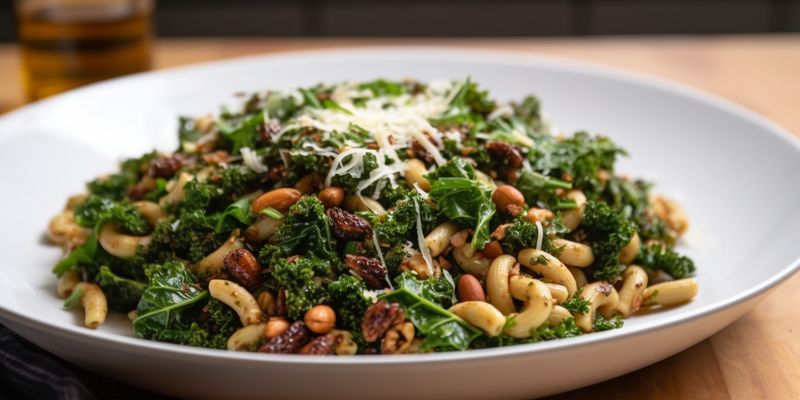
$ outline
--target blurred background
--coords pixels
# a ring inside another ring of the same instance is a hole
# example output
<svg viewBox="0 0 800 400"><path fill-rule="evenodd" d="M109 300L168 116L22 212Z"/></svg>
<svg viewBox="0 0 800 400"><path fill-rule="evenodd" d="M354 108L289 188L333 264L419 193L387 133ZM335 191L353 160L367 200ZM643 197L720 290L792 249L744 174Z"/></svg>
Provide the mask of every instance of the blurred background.
<svg viewBox="0 0 800 400"><path fill-rule="evenodd" d="M152 39L158 37L162 56L169 54L170 38L194 38L195 57L202 54L203 37L218 40L241 38L267 40L323 40L335 38L362 40L371 39L373 44L382 44L381 39L403 39L524 38L589 38L672 35L707 35L800 32L800 0L509 0L391 0L379 1L357 0L131 0L3 0L0 4L0 58L0 75L8 77L18 75L21 97L14 97L12 88L0 95L0 113L28 101L37 100L84 84L159 67L197 61L191 57L161 64ZM19 57L19 67L3 63L10 57ZM262 48L260 52L282 50L275 48Z"/></svg>
<svg viewBox="0 0 800 400"><path fill-rule="evenodd" d="M471 0L251 0L163 0L158 3L154 18L155 29L161 37L246 36L495 36L656 34L708 34L800 31L800 0L501 0L493 1ZM15 40L13 1L4 0L0 6L0 42Z"/></svg>

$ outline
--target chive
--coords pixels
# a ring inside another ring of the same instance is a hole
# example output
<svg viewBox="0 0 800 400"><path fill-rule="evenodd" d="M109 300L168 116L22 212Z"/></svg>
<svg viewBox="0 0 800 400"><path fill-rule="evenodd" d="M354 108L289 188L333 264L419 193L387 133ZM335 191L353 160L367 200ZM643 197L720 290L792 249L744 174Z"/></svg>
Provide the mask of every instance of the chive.
<svg viewBox="0 0 800 400"><path fill-rule="evenodd" d="M82 298L83 294L83 290L82 288L78 288L72 292L64 302L63 307L65 309L69 309L71 308Z"/></svg>
<svg viewBox="0 0 800 400"><path fill-rule="evenodd" d="M319 109L324 108L312 90L308 89L299 89L300 93L301 93L304 100L305 105L310 107Z"/></svg>
<svg viewBox="0 0 800 400"><path fill-rule="evenodd" d="M552 208L555 210L569 210L578 208L578 206L575 200L571 199L558 199L555 203Z"/></svg>
<svg viewBox="0 0 800 400"><path fill-rule="evenodd" d="M267 208L261 210L260 213L261 214L271 218L275 220L281 219L284 215L279 211L271 207L267 207Z"/></svg>

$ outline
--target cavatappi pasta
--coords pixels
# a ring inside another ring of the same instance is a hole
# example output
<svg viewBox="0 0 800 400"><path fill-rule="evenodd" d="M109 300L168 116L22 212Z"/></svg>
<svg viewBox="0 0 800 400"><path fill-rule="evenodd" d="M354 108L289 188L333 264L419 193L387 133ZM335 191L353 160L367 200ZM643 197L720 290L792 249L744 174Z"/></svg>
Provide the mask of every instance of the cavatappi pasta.
<svg viewBox="0 0 800 400"><path fill-rule="evenodd" d="M48 225L48 238L67 253L54 269L59 278L56 290L67 306L82 305L86 327L96 328L104 322L109 309L128 314L137 337L181 344L232 350L317 355L402 354L502 346L564 338L621 327L624 319L653 307L669 307L690 301L698 291L692 260L672 250L689 223L679 204L650 192L650 183L615 174L614 163L624 150L605 137L579 132L567 137L544 118L537 98L530 96L516 102L497 102L470 80L429 82L376 80L362 83L325 84L284 93L269 91L241 97L241 108L179 121L179 148L171 153L152 152L123 162L119 171L88 182L87 193L72 197Z"/></svg>

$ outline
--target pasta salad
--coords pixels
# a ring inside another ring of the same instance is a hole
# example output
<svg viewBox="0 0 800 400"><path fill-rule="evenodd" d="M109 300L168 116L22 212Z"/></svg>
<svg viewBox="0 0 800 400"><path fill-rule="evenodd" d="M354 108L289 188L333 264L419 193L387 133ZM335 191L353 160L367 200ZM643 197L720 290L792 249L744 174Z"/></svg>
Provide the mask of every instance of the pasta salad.
<svg viewBox="0 0 800 400"><path fill-rule="evenodd" d="M473 81L379 81L327 84L285 92L269 91L240 96L241 106L200 117L179 119L179 148L170 154L155 151L122 162L117 172L89 181L86 193L73 196L48 225L48 238L66 251L53 270L66 307L82 306L86 327L97 328L110 310L128 314L136 337L193 346L269 353L323 355L396 354L465 350L559 339L622 327L624 318L654 307L672 306L692 300L697 291L694 261L672 249L689 224L681 205L650 192L651 183L614 173L615 160L627 152L606 137L581 131L567 136L548 121L534 95L512 102L497 101Z"/></svg>

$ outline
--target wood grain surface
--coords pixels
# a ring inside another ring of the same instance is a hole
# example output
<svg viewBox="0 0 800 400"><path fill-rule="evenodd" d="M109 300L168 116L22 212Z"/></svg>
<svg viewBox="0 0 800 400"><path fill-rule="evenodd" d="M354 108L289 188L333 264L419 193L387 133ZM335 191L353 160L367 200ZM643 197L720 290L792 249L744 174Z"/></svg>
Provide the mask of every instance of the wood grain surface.
<svg viewBox="0 0 800 400"><path fill-rule="evenodd" d="M499 49L564 57L620 67L670 79L706 90L751 109L778 123L800 138L800 35L764 35L758 36L584 38L556 39L428 39L424 40L348 39L175 39L158 41L155 48L155 69L258 53L334 47L388 45L448 45ZM615 379L554 397L558 399L603 398L628 399L800 399L800 322L800 277L797 273L751 312L714 336L681 353L654 365ZM0 44L0 113L23 104L22 91L19 80L19 60L16 46Z"/></svg>

